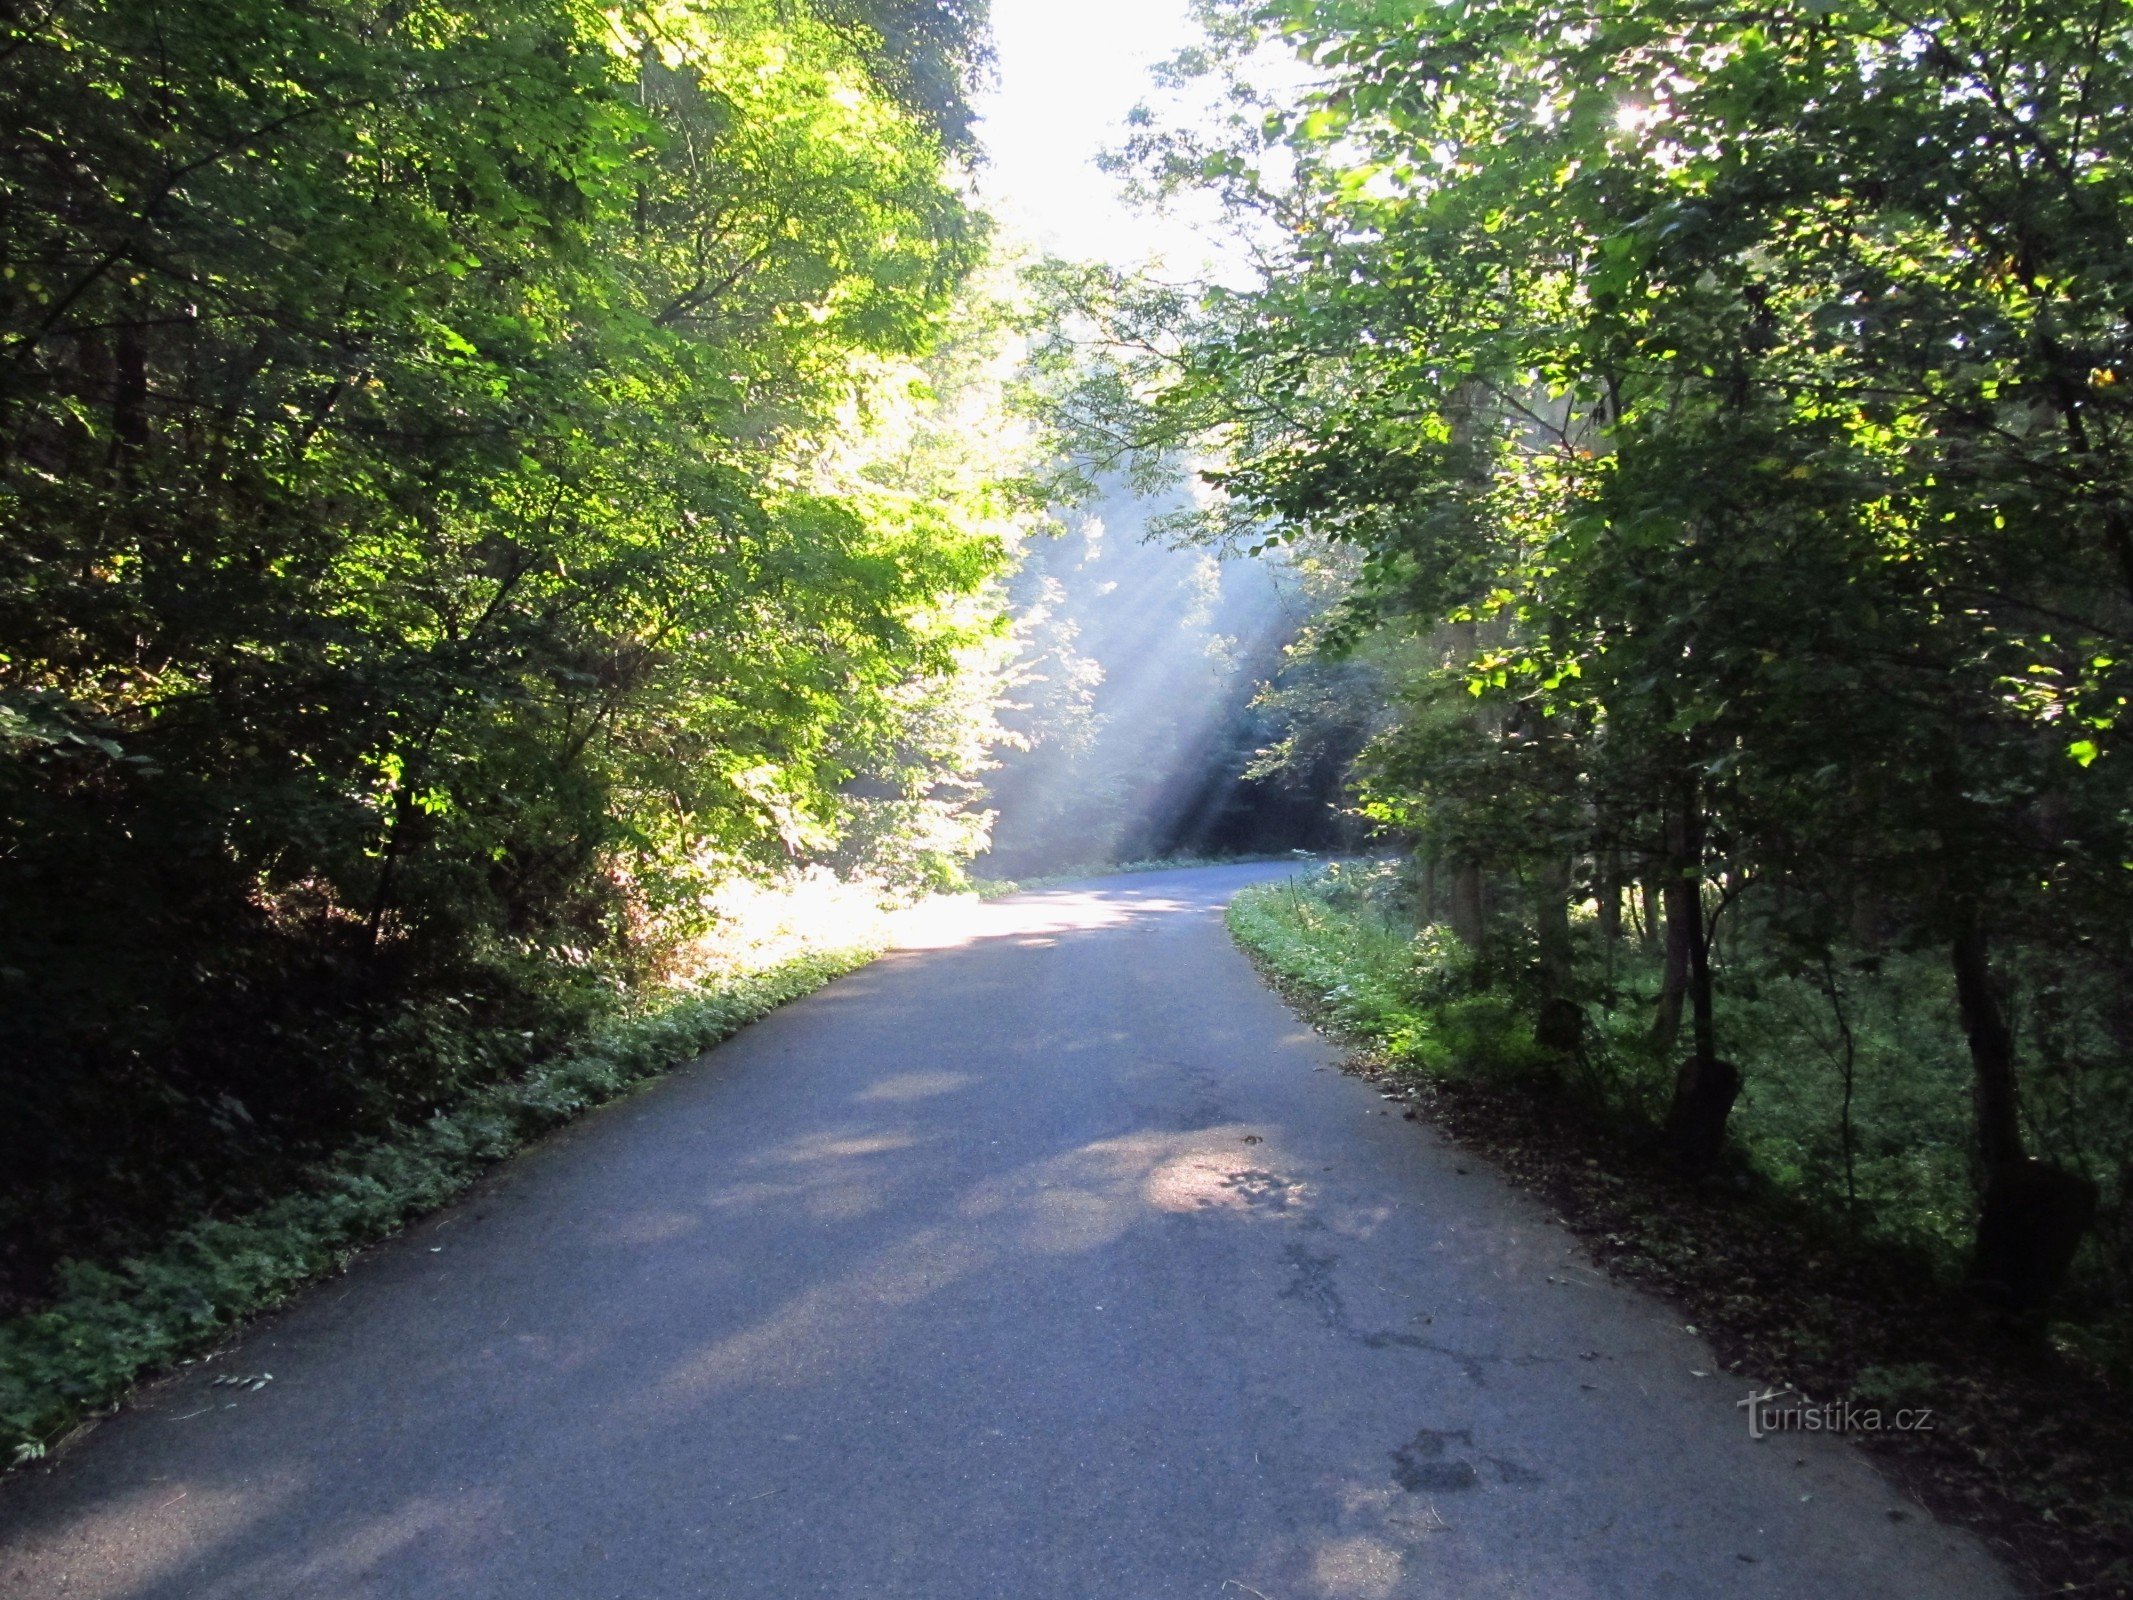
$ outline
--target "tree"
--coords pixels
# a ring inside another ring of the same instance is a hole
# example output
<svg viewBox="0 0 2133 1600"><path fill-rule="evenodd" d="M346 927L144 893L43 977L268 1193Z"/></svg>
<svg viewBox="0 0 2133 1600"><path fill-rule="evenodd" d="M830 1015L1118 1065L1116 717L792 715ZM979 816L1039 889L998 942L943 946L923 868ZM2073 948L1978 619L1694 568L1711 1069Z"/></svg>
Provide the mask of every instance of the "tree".
<svg viewBox="0 0 2133 1600"><path fill-rule="evenodd" d="M27 1188L152 1217L173 1191L236 1184L318 1139L425 1109L651 967L721 875L835 853L855 821L854 785L925 789L988 735L943 712L997 630L1005 529L979 484L833 470L920 395L934 353L988 321L965 288L990 246L949 150L983 46L974 8L654 4L609 11L573 0L369 7L84 1L17 17L0 64L0 899L9 1167ZM883 850L942 861L974 843L925 804L869 822Z"/></svg>

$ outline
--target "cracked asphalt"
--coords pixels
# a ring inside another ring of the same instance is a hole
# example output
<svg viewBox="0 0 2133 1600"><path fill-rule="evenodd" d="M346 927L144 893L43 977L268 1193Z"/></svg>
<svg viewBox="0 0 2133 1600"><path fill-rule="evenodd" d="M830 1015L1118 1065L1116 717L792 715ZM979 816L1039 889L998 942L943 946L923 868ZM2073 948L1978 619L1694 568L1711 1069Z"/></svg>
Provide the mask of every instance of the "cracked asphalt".
<svg viewBox="0 0 2133 1600"><path fill-rule="evenodd" d="M2012 1591L1977 1543L1906 1502L1851 1448L1819 1435L1749 1439L1739 1402L1748 1392L1665 1304L1604 1280L1542 1208L1337 1068L1337 1055L1267 991L1225 935L1220 908L1239 886L1288 869L1253 865L1113 878L946 912L895 953L757 1025L652 1090L587 1119L92 1432L51 1466L0 1487L0 1591L13 1600L66 1596L273 1600L283 1597L923 1597L927 1600L1396 1597L1989 1596ZM212 1379L272 1372L256 1390Z"/></svg>

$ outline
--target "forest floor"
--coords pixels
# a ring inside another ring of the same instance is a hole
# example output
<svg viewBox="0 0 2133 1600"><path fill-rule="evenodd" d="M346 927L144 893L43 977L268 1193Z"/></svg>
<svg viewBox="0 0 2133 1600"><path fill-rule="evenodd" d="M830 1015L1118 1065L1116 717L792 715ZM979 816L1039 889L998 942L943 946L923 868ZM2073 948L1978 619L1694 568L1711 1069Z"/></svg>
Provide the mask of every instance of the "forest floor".
<svg viewBox="0 0 2133 1600"><path fill-rule="evenodd" d="M1155 873L942 908L882 959L770 1014L691 1067L554 1135L288 1310L267 1316L0 1492L0 1587L12 1596L513 1595L908 1593L946 1600L1156 1593L1296 1600L1496 1593L2004 1596L2016 1592L1977 1539L1929 1517L1852 1448L1826 1436L1753 1439L1718 1352L1666 1302L1609 1280L1550 1212L1358 1077L1261 982L1222 926L1224 902L1280 865Z"/></svg>

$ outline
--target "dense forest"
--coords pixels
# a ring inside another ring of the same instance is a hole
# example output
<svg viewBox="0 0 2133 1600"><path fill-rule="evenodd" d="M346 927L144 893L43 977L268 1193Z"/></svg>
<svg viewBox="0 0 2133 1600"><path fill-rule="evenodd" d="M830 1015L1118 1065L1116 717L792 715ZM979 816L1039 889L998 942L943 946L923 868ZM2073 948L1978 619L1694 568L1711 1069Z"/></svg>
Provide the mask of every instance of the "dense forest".
<svg viewBox="0 0 2133 1600"><path fill-rule="evenodd" d="M1600 1099L1644 1103L1680 1166L1709 1169L1752 1111L1761 1164L1853 1220L1959 1249L1976 1284L2009 1304L2035 1305L2076 1272L2091 1312L2111 1318L2133 1303L2127 1208L2133 1168L2133 759L2120 749L2133 670L2133 183L2122 142L2133 91L2133 19L2120 6L2026 0L1905 11L1870 2L1761 9L1654 0L1429 7L1280 0L1206 9L1209 41L1171 69L1183 98L1223 108L1217 123L1144 112L1120 163L1153 196L1216 196L1249 269L1208 288L1094 269L1059 276L1053 400L1066 432L1105 469L1176 462L1200 477L1208 541L1285 548L1338 583L1302 645L1324 693L1299 718L1371 727L1353 776L1359 807L1415 847L1396 903L1429 932L1398 957L1426 1057L1523 1061Z"/></svg>
<svg viewBox="0 0 2133 1600"><path fill-rule="evenodd" d="M967 779L990 732L1015 508L1000 456L974 453L1002 309L983 277L989 228L968 197L969 83L986 50L978 12L928 3L373 5L61 0L10 16L0 74L0 1076L5 1298L39 1291L52 1260L110 1231L139 1238L173 1212L271 1194L300 1158L354 1131L401 1123L528 1059L648 975L704 920L707 890L738 873L818 860L926 883L970 854Z"/></svg>

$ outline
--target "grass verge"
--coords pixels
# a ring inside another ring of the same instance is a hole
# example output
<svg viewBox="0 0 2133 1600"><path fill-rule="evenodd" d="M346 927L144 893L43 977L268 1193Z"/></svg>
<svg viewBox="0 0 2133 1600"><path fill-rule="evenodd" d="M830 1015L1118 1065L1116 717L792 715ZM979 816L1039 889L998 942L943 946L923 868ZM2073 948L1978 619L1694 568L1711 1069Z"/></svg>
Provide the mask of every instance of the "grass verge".
<svg viewBox="0 0 2133 1600"><path fill-rule="evenodd" d="M175 1232L152 1251L110 1265L76 1261L61 1267L59 1294L39 1309L0 1324L0 1442L17 1466L38 1458L80 1424L112 1407L141 1379L203 1349L237 1322L283 1302L295 1291L342 1266L353 1253L453 1198L496 1162L586 1111L627 1094L771 1011L874 958L883 942L872 938L852 945L769 955L756 964L662 993L629 1017L600 1025L578 1047L536 1065L518 1079L485 1087L419 1124L352 1145L311 1170L300 1189L238 1218L200 1220Z"/></svg>
<svg viewBox="0 0 2133 1600"><path fill-rule="evenodd" d="M1298 1009L1358 1049L1348 1068L1401 1095L1409 1110L1488 1158L1512 1181L1546 1199L1605 1270L1675 1299L1747 1389L1777 1388L1880 1407L1932 1406L1942 1422L1932 1433L1888 1433L1859 1441L1933 1510L1976 1528L2036 1594L2133 1595L2133 1507L2124 1470L2133 1457L2133 1433L2109 1376L2041 1328L2008 1326L1969 1304L1920 1233L1904 1239L1863 1234L1764 1161L1786 1108L1768 1110L1746 1158L1715 1179L1687 1182L1669 1170L1651 1141L1643 1098L1547 1075L1513 998L1446 982L1442 935L1417 931L1382 905L1325 876L1246 889L1231 902L1229 924L1239 943Z"/></svg>

